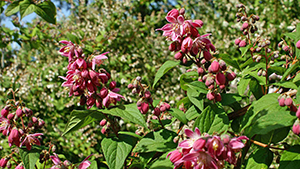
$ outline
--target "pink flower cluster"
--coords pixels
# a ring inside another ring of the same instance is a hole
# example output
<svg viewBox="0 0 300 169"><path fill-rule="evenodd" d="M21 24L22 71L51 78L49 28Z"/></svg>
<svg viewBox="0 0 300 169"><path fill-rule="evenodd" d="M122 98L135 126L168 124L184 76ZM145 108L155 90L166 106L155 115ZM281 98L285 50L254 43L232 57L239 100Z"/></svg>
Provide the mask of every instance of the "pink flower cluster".
<svg viewBox="0 0 300 169"><path fill-rule="evenodd" d="M62 85L62 86L71 88L70 89L69 95L81 96L80 103L82 105L87 105L88 109L95 105L101 109L105 107L108 108L111 103L116 104L117 101L120 101L123 96L117 93L120 89L116 87L116 81L111 81L108 85L108 82L111 78L110 74L106 70L101 67L97 72L95 69L96 65L101 65L104 59L108 58L104 55L108 53L108 52L99 55L86 57L81 47L75 45L70 41L63 40L59 42L66 45L59 50L61 55L69 58L69 64L67 68L68 69L66 77L60 77L66 80Z"/></svg>
<svg viewBox="0 0 300 169"><path fill-rule="evenodd" d="M174 169L182 167L188 169L219 169L224 167L225 160L226 161L231 164L236 164L236 153L240 152L245 145L241 140L248 140L247 136L243 136L231 138L227 135L218 136L216 135L210 135L206 134L202 137L200 131L197 127L194 133L192 130L188 129L185 130L185 134L190 138L185 140L179 144L177 149L169 153L167 156L174 165Z"/></svg>
<svg viewBox="0 0 300 169"><path fill-rule="evenodd" d="M58 155L54 153L54 156L50 156L51 159L54 164L50 169L56 169L69 168L67 167L72 166L73 169L75 165L72 165L72 163L70 161L66 160L63 162L59 159ZM87 169L91 164L91 162L87 160L93 155L90 155L82 161L77 167L79 169Z"/></svg>
<svg viewBox="0 0 300 169"><path fill-rule="evenodd" d="M165 25L161 28L156 30L163 30L163 36L167 37L168 40L172 41L168 50L177 52L174 57L178 60L182 60L183 62L187 62L187 57L191 58L190 54L191 55L200 61L201 53L203 53L204 60L209 61L212 57L210 51L216 51L214 46L209 39L205 38L210 35L208 34L204 35L200 35L197 28L201 28L203 26L203 22L200 20L186 20L185 16L185 12L184 8L179 11L176 9L172 9L174 10L169 11L166 17L166 19L169 23Z"/></svg>
<svg viewBox="0 0 300 169"><path fill-rule="evenodd" d="M293 133L296 133L294 134L299 135L300 133L300 106L297 108L293 101L291 97L282 95L280 96L279 96L278 100L279 104L281 107L288 106L292 112L296 112L297 119L296 120L292 128Z"/></svg>
<svg viewBox="0 0 300 169"><path fill-rule="evenodd" d="M197 71L198 71L199 76L200 76L198 80L202 82L205 82L205 85L208 87L209 91L207 94L207 97L209 100L220 101L222 100L220 93L220 91L225 89L225 88L228 84L228 82L233 80L236 78L236 74L233 72L228 72L227 69L226 63L222 60L214 60L208 68L208 72L207 75L205 70L204 72L205 67L199 67Z"/></svg>
<svg viewBox="0 0 300 169"><path fill-rule="evenodd" d="M167 14L166 19L169 23L157 30L163 30L163 36L166 36L168 40L172 41L168 50L177 52L175 55L175 59L180 60L184 63L186 62L188 58L194 62L198 66L199 81L204 82L209 90L207 96L208 100L221 101L220 89L221 90L225 89L226 85L228 85L228 82L233 80L236 76L234 72L230 73L227 69L226 63L222 60L218 61L217 59L212 62L211 63L212 57L211 51L215 52L215 47L208 38L206 38L209 34L204 35L200 35L197 28L201 28L203 26L203 22L200 20L191 21L193 20L186 20L184 15L185 11L183 8L179 12L177 9L173 9Z"/></svg>

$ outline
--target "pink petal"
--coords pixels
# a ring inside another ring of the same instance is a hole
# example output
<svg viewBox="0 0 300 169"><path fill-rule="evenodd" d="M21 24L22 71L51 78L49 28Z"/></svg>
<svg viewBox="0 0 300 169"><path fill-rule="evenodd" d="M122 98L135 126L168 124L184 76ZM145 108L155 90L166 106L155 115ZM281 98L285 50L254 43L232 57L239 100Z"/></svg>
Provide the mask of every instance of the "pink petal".
<svg viewBox="0 0 300 169"><path fill-rule="evenodd" d="M194 133L193 131L189 129L185 129L185 131L184 131L188 138L189 136L190 138L193 137Z"/></svg>
<svg viewBox="0 0 300 169"><path fill-rule="evenodd" d="M171 23L177 23L176 17L175 19L173 16L166 16L166 20Z"/></svg>
<svg viewBox="0 0 300 169"><path fill-rule="evenodd" d="M177 18L179 24L183 24L184 20L185 20L183 16L181 15L177 17Z"/></svg>
<svg viewBox="0 0 300 169"><path fill-rule="evenodd" d="M69 44L69 41L65 40L61 40L63 41L59 41L59 43L68 44Z"/></svg>
<svg viewBox="0 0 300 169"><path fill-rule="evenodd" d="M91 164L91 162L89 161L84 161L77 167L80 169L87 169Z"/></svg>

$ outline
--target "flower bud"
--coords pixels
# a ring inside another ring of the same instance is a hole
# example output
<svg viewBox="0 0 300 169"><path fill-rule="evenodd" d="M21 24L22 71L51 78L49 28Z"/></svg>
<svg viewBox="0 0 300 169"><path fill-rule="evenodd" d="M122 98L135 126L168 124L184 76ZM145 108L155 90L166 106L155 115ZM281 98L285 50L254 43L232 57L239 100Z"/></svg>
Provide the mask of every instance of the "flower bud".
<svg viewBox="0 0 300 169"><path fill-rule="evenodd" d="M244 22L242 26L243 30L247 29L249 25L247 22Z"/></svg>
<svg viewBox="0 0 300 169"><path fill-rule="evenodd" d="M161 112L160 110L161 109L156 107L153 112L153 113L155 116L159 116Z"/></svg>
<svg viewBox="0 0 300 169"><path fill-rule="evenodd" d="M247 41L243 40L239 43L239 47L245 47L246 46L246 42Z"/></svg>
<svg viewBox="0 0 300 169"><path fill-rule="evenodd" d="M8 109L4 108L1 110L1 113L2 117L6 117L8 115L9 111Z"/></svg>
<svg viewBox="0 0 300 169"><path fill-rule="evenodd" d="M285 105L285 100L286 99L283 98L279 99L279 105L282 107L286 106Z"/></svg>
<svg viewBox="0 0 300 169"><path fill-rule="evenodd" d="M227 67L225 62L222 60L219 61L220 67L220 69L224 71L224 69L225 71Z"/></svg>
<svg viewBox="0 0 300 169"><path fill-rule="evenodd" d="M299 50L300 48L300 40L296 43L296 46Z"/></svg>
<svg viewBox="0 0 300 169"><path fill-rule="evenodd" d="M179 52L175 54L174 58L177 60L181 60L183 58L183 54L180 52Z"/></svg>
<svg viewBox="0 0 300 169"><path fill-rule="evenodd" d="M215 61L214 60L210 66L210 70L214 73L217 73L220 69L220 67L219 62Z"/></svg>
<svg viewBox="0 0 300 169"><path fill-rule="evenodd" d="M240 39L236 39L235 42L236 45L240 45L238 44L242 41Z"/></svg>
<svg viewBox="0 0 300 169"><path fill-rule="evenodd" d="M7 119L12 120L13 120L13 119L15 115L14 113L10 113L9 115L8 113Z"/></svg>
<svg viewBox="0 0 300 169"><path fill-rule="evenodd" d="M8 141L10 145L10 147L14 144L19 147L20 143L20 135L18 130L14 128L14 130L13 128L8 138Z"/></svg>
<svg viewBox="0 0 300 169"><path fill-rule="evenodd" d="M165 105L161 105L160 107L160 111L163 112L167 111L166 110L166 106Z"/></svg>
<svg viewBox="0 0 300 169"><path fill-rule="evenodd" d="M23 112L21 108L19 107L16 111L16 113L17 117L21 117L23 114Z"/></svg>
<svg viewBox="0 0 300 169"><path fill-rule="evenodd" d="M100 96L102 99L106 97L108 95L108 91L104 86L100 91Z"/></svg>
<svg viewBox="0 0 300 169"><path fill-rule="evenodd" d="M290 111L295 112L297 112L297 107L292 104L290 107Z"/></svg>
<svg viewBox="0 0 300 169"><path fill-rule="evenodd" d="M296 115L298 118L299 120L300 118L300 105L297 110Z"/></svg>
<svg viewBox="0 0 300 169"><path fill-rule="evenodd" d="M43 120L39 120L38 125L39 127L43 127L45 123Z"/></svg>
<svg viewBox="0 0 300 169"><path fill-rule="evenodd" d="M101 130L102 135L103 134L106 134L107 132L106 128L104 126Z"/></svg>
<svg viewBox="0 0 300 169"><path fill-rule="evenodd" d="M0 161L0 167L5 168L7 164L7 162L10 160L6 158L2 158Z"/></svg>
<svg viewBox="0 0 300 169"><path fill-rule="evenodd" d="M144 103L141 104L140 109L140 110L142 114L146 114L148 112L149 108L149 104L144 102Z"/></svg>
<svg viewBox="0 0 300 169"><path fill-rule="evenodd" d="M26 117L27 116L32 116L33 115L33 111L30 109L26 107L25 110Z"/></svg>
<svg viewBox="0 0 300 169"><path fill-rule="evenodd" d="M226 75L227 79L230 81L234 80L236 78L236 74L233 72L231 73L227 72Z"/></svg>
<svg viewBox="0 0 300 169"><path fill-rule="evenodd" d="M177 150L175 150L171 152L167 155L167 159L169 156L170 161L173 163L174 163L180 160L182 157L183 156L182 153Z"/></svg>
<svg viewBox="0 0 300 169"><path fill-rule="evenodd" d="M86 96L82 94L80 100L80 104L81 106L85 105L87 101L87 97Z"/></svg>
<svg viewBox="0 0 300 169"><path fill-rule="evenodd" d="M212 60L211 59L212 57L210 52L206 50L204 50L203 53L203 55L206 61Z"/></svg>
<svg viewBox="0 0 300 169"><path fill-rule="evenodd" d="M130 83L131 84L128 84L127 88L130 89L134 88L132 87L134 86Z"/></svg>
<svg viewBox="0 0 300 169"><path fill-rule="evenodd" d="M115 88L116 87L116 83L117 82L114 81L110 82L109 86L111 90Z"/></svg>
<svg viewBox="0 0 300 169"><path fill-rule="evenodd" d="M146 96L144 97L148 99L152 96L151 95L150 91L146 90L144 94Z"/></svg>
<svg viewBox="0 0 300 169"><path fill-rule="evenodd" d="M285 99L285 105L287 106L291 106L293 104L293 100L289 97Z"/></svg>
<svg viewBox="0 0 300 169"><path fill-rule="evenodd" d="M183 8L181 8L179 12L180 15L184 15L185 13L185 9Z"/></svg>
<svg viewBox="0 0 300 169"><path fill-rule="evenodd" d="M107 122L106 119L102 119L100 122L100 126L105 126Z"/></svg>
<svg viewBox="0 0 300 169"><path fill-rule="evenodd" d="M197 69L198 74L201 75L204 73L204 69L200 67Z"/></svg>
<svg viewBox="0 0 300 169"><path fill-rule="evenodd" d="M38 121L39 120L35 117L32 117L32 121L33 123L37 123Z"/></svg>
<svg viewBox="0 0 300 169"><path fill-rule="evenodd" d="M170 105L168 103L164 103L164 104L166 108L166 110L170 110Z"/></svg>
<svg viewBox="0 0 300 169"><path fill-rule="evenodd" d="M218 74L217 72L216 79L216 83L219 85L224 85L226 81L225 75L223 73L219 72Z"/></svg>
<svg viewBox="0 0 300 169"><path fill-rule="evenodd" d="M284 45L283 50L287 52L288 50L289 52L289 46L285 46Z"/></svg>
<svg viewBox="0 0 300 169"><path fill-rule="evenodd" d="M215 98L215 94L211 92L208 92L207 95L207 99L210 100L214 100Z"/></svg>
<svg viewBox="0 0 300 169"><path fill-rule="evenodd" d="M300 125L295 123L292 128L293 133L297 135L299 135L300 133Z"/></svg>
<svg viewBox="0 0 300 169"><path fill-rule="evenodd" d="M175 42L171 43L169 46L169 50L171 51L175 51L176 50L176 46Z"/></svg>

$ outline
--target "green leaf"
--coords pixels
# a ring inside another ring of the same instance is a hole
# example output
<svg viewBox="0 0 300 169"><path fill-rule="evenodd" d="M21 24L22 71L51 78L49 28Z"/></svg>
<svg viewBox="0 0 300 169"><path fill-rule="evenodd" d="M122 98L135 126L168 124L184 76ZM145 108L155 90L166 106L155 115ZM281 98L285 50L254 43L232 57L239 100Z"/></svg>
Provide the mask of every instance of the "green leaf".
<svg viewBox="0 0 300 169"><path fill-rule="evenodd" d="M252 57L250 58L244 63L240 66L241 68L242 69L247 66L253 63L254 63Z"/></svg>
<svg viewBox="0 0 300 169"><path fill-rule="evenodd" d="M187 95L190 101L198 108L202 111L204 108L204 99L205 95L203 94L198 94L200 93L195 90L191 88L188 88L187 91Z"/></svg>
<svg viewBox="0 0 300 169"><path fill-rule="evenodd" d="M292 66L287 69L282 78L280 81L282 81L286 80L286 77L290 74L297 68L299 67L299 62L296 62L296 63L292 65Z"/></svg>
<svg viewBox="0 0 300 169"><path fill-rule="evenodd" d="M221 104L224 106L228 106L236 102L238 102L242 100L242 97L240 95L231 93L222 93L221 96L222 97Z"/></svg>
<svg viewBox="0 0 300 169"><path fill-rule="evenodd" d="M108 114L115 116L116 116L120 117L124 119L132 122L138 124L147 129L147 125L143 116L138 109L137 110L136 104L130 104L128 105L124 105L126 106L120 105L120 106L109 109L102 110L103 113Z"/></svg>
<svg viewBox="0 0 300 169"><path fill-rule="evenodd" d="M280 128L269 132L269 133L261 135L256 135L255 140L256 140L263 143L267 144L271 143L275 143L275 144L283 140L288 136L290 129L290 127L283 127L285 128Z"/></svg>
<svg viewBox="0 0 300 169"><path fill-rule="evenodd" d="M153 86L154 88L156 84L163 75L165 74L171 69L180 64L181 63L177 61L173 61L169 60L167 61L160 67L155 76L154 83L153 82Z"/></svg>
<svg viewBox="0 0 300 169"><path fill-rule="evenodd" d="M198 112L202 112L200 110L198 111L196 107L194 105L192 106L186 111L185 115L186 117L189 121L199 116L201 114Z"/></svg>
<svg viewBox="0 0 300 169"><path fill-rule="evenodd" d="M250 91L252 92L254 96L257 100L263 96L263 94L262 87L258 84L257 80L253 79L252 79L249 84Z"/></svg>
<svg viewBox="0 0 300 169"><path fill-rule="evenodd" d="M56 8L54 4L50 1L45 1L41 3L40 3L37 5L36 6L34 12L44 19L46 21L53 24L56 24Z"/></svg>
<svg viewBox="0 0 300 169"><path fill-rule="evenodd" d="M205 84L205 83L198 81L194 81L190 83L187 83L186 86L188 86L190 88L195 90L199 93L207 94L208 90Z"/></svg>
<svg viewBox="0 0 300 169"><path fill-rule="evenodd" d="M242 127L243 125L242 132L244 129L244 134L248 136L250 139L253 135L258 134L266 134L274 130L285 127L292 126L294 122L297 117L291 115L289 111L284 107L279 106L277 98L278 98L279 94L275 93L265 95L258 100L254 102L248 110L242 121Z"/></svg>
<svg viewBox="0 0 300 169"><path fill-rule="evenodd" d="M243 57L247 52L251 45L247 45L246 47L240 47L239 49L241 52L241 57Z"/></svg>
<svg viewBox="0 0 300 169"><path fill-rule="evenodd" d="M35 8L36 8L35 4L31 3L31 1L29 0L24 0L23 2L22 0L19 4L20 7L19 7L21 18L21 19L30 14L34 12L35 12Z"/></svg>
<svg viewBox="0 0 300 169"><path fill-rule="evenodd" d="M262 76L258 76L257 73L257 71L253 72L249 72L248 74L253 77L258 81L260 85L266 85L266 77Z"/></svg>
<svg viewBox="0 0 300 169"><path fill-rule="evenodd" d="M294 83L300 80L300 73L298 73L293 79L293 81Z"/></svg>
<svg viewBox="0 0 300 169"><path fill-rule="evenodd" d="M188 72L184 74L183 73L180 77L180 87L184 90L186 91L189 87L188 85L193 82L196 80L194 79L197 79L199 75L198 74L196 71L191 71L189 72ZM192 77L190 76L194 76L194 78Z"/></svg>
<svg viewBox="0 0 300 169"><path fill-rule="evenodd" d="M124 163L124 162L136 143L137 139L133 137L126 135L119 135L119 138L116 137L112 138L105 138L102 140L101 145L103 152L105 158L109 167L109 168L116 169L121 169Z"/></svg>
<svg viewBox="0 0 300 169"><path fill-rule="evenodd" d="M219 54L219 57L227 63L225 64L227 64L241 71L241 69L238 62L232 58L228 56L230 55L226 54Z"/></svg>
<svg viewBox="0 0 300 169"><path fill-rule="evenodd" d="M171 115L175 117L180 121L185 124L187 124L188 121L186 117L184 112L178 109L174 108L173 108L168 111Z"/></svg>
<svg viewBox="0 0 300 169"><path fill-rule="evenodd" d="M300 86L297 90L296 97L296 101L299 105L300 101Z"/></svg>
<svg viewBox="0 0 300 169"><path fill-rule="evenodd" d="M74 43L80 44L80 40L79 40L78 36L76 36L68 32L66 35L69 40Z"/></svg>
<svg viewBox="0 0 300 169"><path fill-rule="evenodd" d="M153 132L153 131L147 134L136 146L134 150L134 152L144 153L149 152L154 152L152 151L159 152L166 152L175 149L177 146L177 144L173 142L174 137L178 135L174 132L166 129L161 129L161 130Z"/></svg>
<svg viewBox="0 0 300 169"><path fill-rule="evenodd" d="M127 135L137 138L138 138L140 141L143 137L134 133L125 131L119 131L118 134Z"/></svg>
<svg viewBox="0 0 300 169"><path fill-rule="evenodd" d="M97 163L98 162L94 160L89 162L91 162L91 166L90 164L89 169L98 169Z"/></svg>
<svg viewBox="0 0 300 169"><path fill-rule="evenodd" d="M105 118L105 117L101 112L94 110L72 110L70 118L64 130L63 136L66 134L71 133L69 132L75 131L86 126L87 125L95 121L96 120L100 121L101 120Z"/></svg>
<svg viewBox="0 0 300 169"><path fill-rule="evenodd" d="M300 165L300 147L299 145L295 145L290 147L282 153L280 160L280 164L279 169L298 169Z"/></svg>
<svg viewBox="0 0 300 169"><path fill-rule="evenodd" d="M272 85L276 86L280 86L286 88L297 89L298 88L293 82L285 81L284 82L272 83Z"/></svg>
<svg viewBox="0 0 300 169"><path fill-rule="evenodd" d="M248 160L247 162L246 169L251 169L255 168L264 169L268 169L271 164L273 160L273 152L271 151L267 148L259 147L250 155Z"/></svg>
<svg viewBox="0 0 300 169"><path fill-rule="evenodd" d="M251 80L250 78L242 78L238 83L237 89L240 96L241 95L245 95L245 91L246 91L249 84Z"/></svg>
<svg viewBox="0 0 300 169"><path fill-rule="evenodd" d="M33 146L32 147L30 151L25 148L19 148L19 152L23 163L24 165L25 169L35 169L35 165L40 156L40 154L42 150L42 148L41 147Z"/></svg>
<svg viewBox="0 0 300 169"><path fill-rule="evenodd" d="M227 131L229 123L229 120L224 110L220 104L216 103L215 105L211 105L207 106L197 119L195 121L193 128L194 128L198 127L201 132L205 132L209 134L213 134L215 132L219 133L223 131Z"/></svg>
<svg viewBox="0 0 300 169"><path fill-rule="evenodd" d="M169 152L168 152L166 153L165 153L153 163L150 167L150 169L173 169L174 167L174 166L170 160L171 159L167 158L167 156Z"/></svg>
<svg viewBox="0 0 300 169"><path fill-rule="evenodd" d="M20 1L15 1L12 3L6 8L5 13L6 16L10 16L18 12L19 10L19 5Z"/></svg>

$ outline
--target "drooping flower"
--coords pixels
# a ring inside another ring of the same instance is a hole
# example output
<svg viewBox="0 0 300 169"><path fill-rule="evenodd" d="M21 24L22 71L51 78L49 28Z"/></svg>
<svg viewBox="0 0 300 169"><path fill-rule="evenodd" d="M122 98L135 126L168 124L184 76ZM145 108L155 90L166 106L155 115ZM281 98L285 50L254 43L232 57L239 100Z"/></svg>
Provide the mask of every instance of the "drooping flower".
<svg viewBox="0 0 300 169"><path fill-rule="evenodd" d="M93 56L92 61L92 69L94 70L95 69L95 65L99 65L103 63L103 59L108 59L107 56L104 55L110 52L105 52L105 53L95 56Z"/></svg>
<svg viewBox="0 0 300 169"><path fill-rule="evenodd" d="M112 102L114 105L116 105L116 102L121 100L122 97L123 99L125 98L121 95L114 92L113 92L114 90L110 91L109 92L105 98L103 100L103 104L107 109Z"/></svg>
<svg viewBox="0 0 300 169"><path fill-rule="evenodd" d="M41 144L39 140L40 139L35 138L44 134L40 133L36 133L34 134L30 134L26 135L26 136L22 142L20 146L21 148L24 144L26 146L27 150L31 150L32 145L36 145L40 146Z"/></svg>

